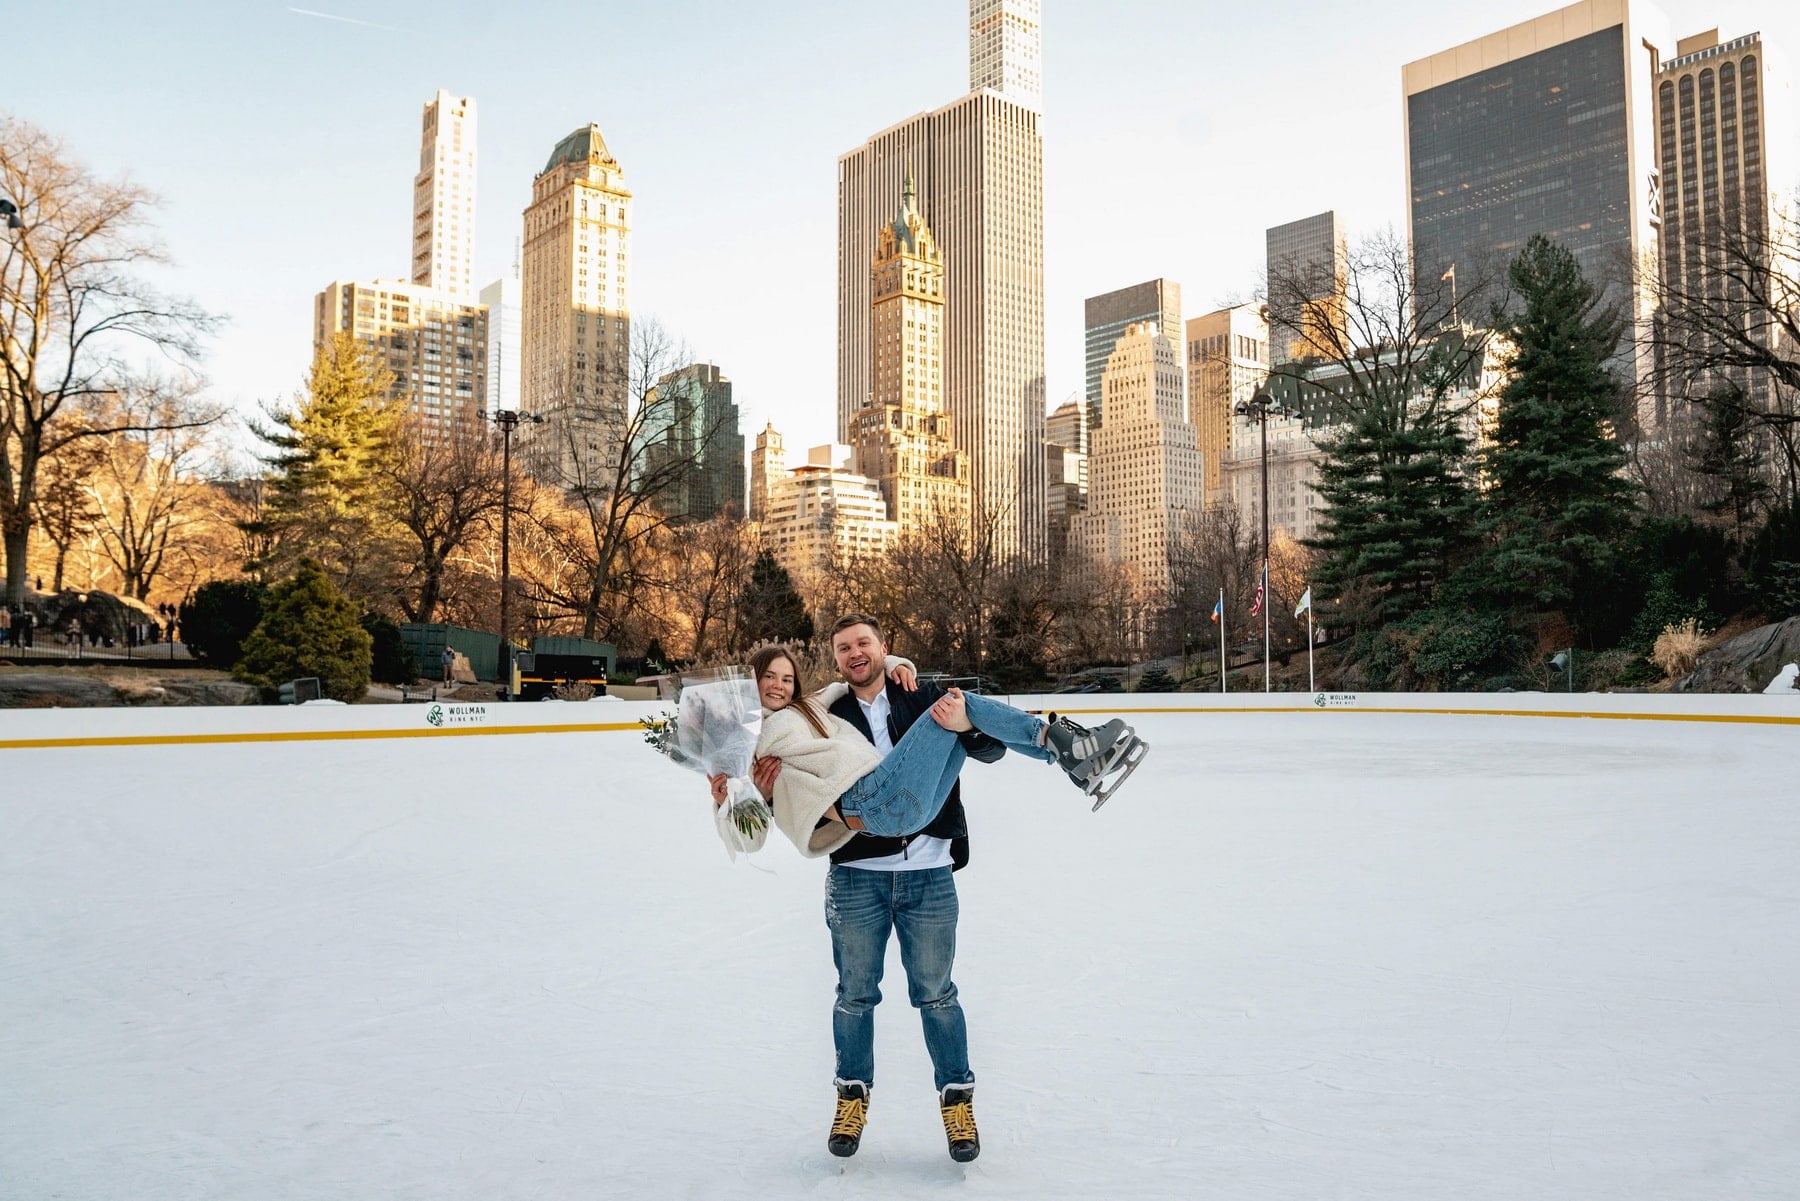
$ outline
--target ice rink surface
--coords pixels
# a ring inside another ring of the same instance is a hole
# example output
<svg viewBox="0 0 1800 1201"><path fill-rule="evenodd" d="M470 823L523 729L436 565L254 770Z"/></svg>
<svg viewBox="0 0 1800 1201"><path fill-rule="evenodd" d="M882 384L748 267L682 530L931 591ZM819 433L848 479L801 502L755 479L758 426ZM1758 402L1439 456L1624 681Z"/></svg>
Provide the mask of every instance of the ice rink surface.
<svg viewBox="0 0 1800 1201"><path fill-rule="evenodd" d="M984 1154L965 1170L947 1160L925 1055L895 954L878 1020L876 1085L862 1153L848 1162L829 1157L832 967L822 912L823 861L801 859L785 841L732 865L712 832L702 781L655 758L631 732L206 746L0 750L0 1195L10 1199L681 1198L896 1197L1682 1201L1800 1197L1800 728L1750 725L1306 712L1141 715L1149 761L1098 815L1050 768L1016 759L964 772L975 855L958 880L963 906L957 979L968 1016Z"/></svg>

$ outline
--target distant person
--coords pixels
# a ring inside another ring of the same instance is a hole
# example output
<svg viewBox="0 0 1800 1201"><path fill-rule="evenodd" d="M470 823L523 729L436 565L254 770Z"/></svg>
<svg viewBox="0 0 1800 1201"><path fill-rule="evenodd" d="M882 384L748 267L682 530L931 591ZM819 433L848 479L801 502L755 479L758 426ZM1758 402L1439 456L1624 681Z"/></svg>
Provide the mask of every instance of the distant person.
<svg viewBox="0 0 1800 1201"><path fill-rule="evenodd" d="M446 645L442 653L442 682L448 684L453 682L454 667L456 658L456 653L452 646Z"/></svg>
<svg viewBox="0 0 1800 1201"><path fill-rule="evenodd" d="M9 646L17 646L17 633L13 627L12 617L10 608L4 605L0 605L0 641Z"/></svg>

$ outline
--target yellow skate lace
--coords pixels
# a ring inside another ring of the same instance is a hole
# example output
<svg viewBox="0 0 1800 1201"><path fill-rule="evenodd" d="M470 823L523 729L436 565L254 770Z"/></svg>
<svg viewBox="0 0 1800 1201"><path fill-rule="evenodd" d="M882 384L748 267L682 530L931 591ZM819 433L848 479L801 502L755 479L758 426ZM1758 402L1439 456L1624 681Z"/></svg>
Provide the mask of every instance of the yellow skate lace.
<svg viewBox="0 0 1800 1201"><path fill-rule="evenodd" d="M863 1097L839 1097L835 1118L831 1131L832 1136L860 1137L866 1121L867 1099Z"/></svg>
<svg viewBox="0 0 1800 1201"><path fill-rule="evenodd" d="M941 1104L940 1108L944 1126L948 1137L952 1142L971 1141L977 1139L977 1130L973 1115L972 1100L963 1100L952 1104Z"/></svg>

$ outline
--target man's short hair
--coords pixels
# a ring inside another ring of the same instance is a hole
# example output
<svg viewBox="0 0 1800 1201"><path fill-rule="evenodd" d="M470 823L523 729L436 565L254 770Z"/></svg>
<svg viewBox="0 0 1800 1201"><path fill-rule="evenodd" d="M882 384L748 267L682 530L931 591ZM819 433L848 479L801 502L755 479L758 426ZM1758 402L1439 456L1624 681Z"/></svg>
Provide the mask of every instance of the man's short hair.
<svg viewBox="0 0 1800 1201"><path fill-rule="evenodd" d="M878 640L885 641L880 623L875 617L864 614L851 613L840 617L833 626L831 632L833 643L837 633L857 625L866 625L871 628Z"/></svg>

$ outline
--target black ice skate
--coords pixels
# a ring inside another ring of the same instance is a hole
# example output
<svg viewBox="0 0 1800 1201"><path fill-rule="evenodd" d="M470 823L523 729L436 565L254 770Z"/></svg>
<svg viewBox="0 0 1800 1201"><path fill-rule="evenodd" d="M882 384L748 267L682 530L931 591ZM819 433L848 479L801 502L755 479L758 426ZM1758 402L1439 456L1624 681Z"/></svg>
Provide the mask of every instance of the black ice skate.
<svg viewBox="0 0 1800 1201"><path fill-rule="evenodd" d="M967 1163L977 1158L980 1152L980 1143L972 1107L973 1085L952 1084L945 1088L940 1097L940 1111L946 1133L949 1155L956 1163Z"/></svg>
<svg viewBox="0 0 1800 1201"><path fill-rule="evenodd" d="M848 1157L856 1154L865 1125L869 1098L869 1086L863 1082L838 1080L837 1085L837 1102L834 1120L828 1140L828 1149L834 1156Z"/></svg>
<svg viewBox="0 0 1800 1201"><path fill-rule="evenodd" d="M1092 807L1096 811L1135 770L1149 748L1120 718L1093 729L1084 727L1067 718L1051 714L1045 737L1045 746L1057 754L1057 763L1085 794L1096 798Z"/></svg>

